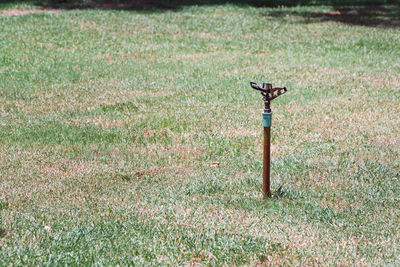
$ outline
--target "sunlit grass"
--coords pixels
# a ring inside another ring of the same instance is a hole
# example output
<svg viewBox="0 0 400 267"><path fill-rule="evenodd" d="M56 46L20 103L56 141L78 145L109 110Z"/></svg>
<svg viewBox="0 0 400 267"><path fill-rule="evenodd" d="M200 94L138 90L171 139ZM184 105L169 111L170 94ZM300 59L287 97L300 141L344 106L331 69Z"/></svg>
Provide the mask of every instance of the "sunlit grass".
<svg viewBox="0 0 400 267"><path fill-rule="evenodd" d="M230 5L181 7L178 11L69 10L0 17L0 207L1 211L0 258L1 265L88 264L110 265L143 264L180 265L189 264L220 265L264 264L399 265L400 183L400 32L398 28L357 26L329 21L307 20L295 12L328 12L331 7L300 7L273 9ZM249 81L263 82L267 79L278 86L286 86L290 91L273 102L272 187L275 197L269 201L261 198L262 146L261 112L263 104L260 96L250 88ZM285 16L270 16L277 9Z"/></svg>

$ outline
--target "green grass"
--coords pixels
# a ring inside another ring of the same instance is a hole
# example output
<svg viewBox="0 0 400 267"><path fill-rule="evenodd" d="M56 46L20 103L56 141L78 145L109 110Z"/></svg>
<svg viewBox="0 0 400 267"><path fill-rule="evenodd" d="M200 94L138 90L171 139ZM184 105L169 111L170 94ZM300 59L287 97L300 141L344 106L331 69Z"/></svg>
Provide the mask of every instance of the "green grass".
<svg viewBox="0 0 400 267"><path fill-rule="evenodd" d="M337 20L328 16L309 16L333 11L331 6L277 8L260 8L230 4L221 5L183 6L176 10L64 10L0 17L0 265L183 265L187 264L216 265L399 265L400 253L400 196L400 29L394 24L371 25ZM272 181L273 199L263 200L261 196L262 150L261 97L249 87L249 81L262 82L266 80L288 88L288 93L273 101L272 156ZM17 5L19 9L36 7L27 3ZM15 8L11 3L2 8Z"/></svg>

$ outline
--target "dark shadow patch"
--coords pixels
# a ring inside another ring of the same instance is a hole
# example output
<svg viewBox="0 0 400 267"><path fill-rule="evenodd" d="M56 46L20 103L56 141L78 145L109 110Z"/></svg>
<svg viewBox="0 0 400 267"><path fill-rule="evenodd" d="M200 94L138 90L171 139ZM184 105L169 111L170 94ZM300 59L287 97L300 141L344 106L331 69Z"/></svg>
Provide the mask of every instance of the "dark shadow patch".
<svg viewBox="0 0 400 267"><path fill-rule="evenodd" d="M178 9L178 6L171 3L170 4L159 1L149 1L145 0L139 1L65 1L59 0L61 1L51 1L39 2L36 4L44 8L65 9L103 9L132 10L151 10L170 11L174 11Z"/></svg>
<svg viewBox="0 0 400 267"><path fill-rule="evenodd" d="M274 10L265 14L265 16L274 17L280 17L284 19L291 16L303 17L302 23L318 23L331 21L346 24L358 26L392 28L400 26L400 3L393 3L391 4L357 5L353 6L347 5L332 5L333 10L329 12L289 11Z"/></svg>
<svg viewBox="0 0 400 267"><path fill-rule="evenodd" d="M279 199L283 198L284 196L285 198L286 192L283 188L283 185L280 185L278 189L274 192L272 192L272 198Z"/></svg>
<svg viewBox="0 0 400 267"><path fill-rule="evenodd" d="M271 0L197 0L168 0L164 1L160 0L41 0L37 1L33 0L0 0L0 6L6 6L10 4L21 3L33 3L43 8L58 9L106 9L129 10L169 11L176 11L186 6L224 5L227 4L241 6L266 7L299 6L300 5L319 5L352 4L379 4L398 3L398 0L342 0Z"/></svg>
<svg viewBox="0 0 400 267"><path fill-rule="evenodd" d="M244 6L246 5L258 7L269 7L285 5L307 4L310 0L298 0L294 1L286 0L244 0L240 1L228 0L218 0L214 1L208 0L201 0L197 1L193 0L171 0L167 1L155 0L133 0L129 1L97 0L88 1L80 0L82 1L70 0L49 0L36 3L43 8L62 9L115 9L140 10L163 11L177 11L183 7L197 5L201 6L208 5L218 5L231 4Z"/></svg>
<svg viewBox="0 0 400 267"><path fill-rule="evenodd" d="M0 7L20 3L32 3L44 9L84 9L125 10L148 11L152 12L177 11L184 7L192 6L231 5L242 6L265 7L274 8L296 6L332 6L333 10L329 12L291 11L286 11L279 9L268 12L264 16L287 18L288 15L303 17L305 23L332 21L353 25L357 25L373 27L400 27L400 0L308 0L244 0L240 1L230 0L218 0L214 1L208 0L169 0L165 1L157 0L57 0L44 0L40 1L30 0L0 0Z"/></svg>

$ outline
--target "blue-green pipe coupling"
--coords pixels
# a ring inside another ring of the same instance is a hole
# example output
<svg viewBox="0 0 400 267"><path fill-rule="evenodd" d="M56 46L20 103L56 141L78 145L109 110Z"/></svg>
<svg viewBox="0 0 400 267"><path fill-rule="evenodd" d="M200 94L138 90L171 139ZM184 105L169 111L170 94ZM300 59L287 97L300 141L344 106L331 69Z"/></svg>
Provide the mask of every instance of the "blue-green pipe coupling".
<svg viewBox="0 0 400 267"><path fill-rule="evenodd" d="M263 127L271 127L272 114L271 112L267 113L263 112Z"/></svg>

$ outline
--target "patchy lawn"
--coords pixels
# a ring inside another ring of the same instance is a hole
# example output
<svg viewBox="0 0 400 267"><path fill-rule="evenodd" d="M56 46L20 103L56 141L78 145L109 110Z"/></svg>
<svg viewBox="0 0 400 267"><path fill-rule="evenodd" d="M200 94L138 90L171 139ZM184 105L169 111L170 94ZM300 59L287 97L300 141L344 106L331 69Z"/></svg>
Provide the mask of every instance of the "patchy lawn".
<svg viewBox="0 0 400 267"><path fill-rule="evenodd" d="M39 9L34 6L9 6L0 12L0 259L1 265L84 265L88 264L109 265L193 265L314 265L399 265L400 253L400 104L400 29L394 21L387 23L388 14L377 11L369 25L363 16L357 21L353 14L361 8L340 9L329 6L274 8L222 4L224 5L181 6L177 9ZM249 81L263 82L267 79L277 86L286 86L289 92L273 102L272 155L272 188L275 198L268 200L261 199L262 147L261 113L263 105L259 95L250 88ZM350 13L352 20L336 19Z"/></svg>

